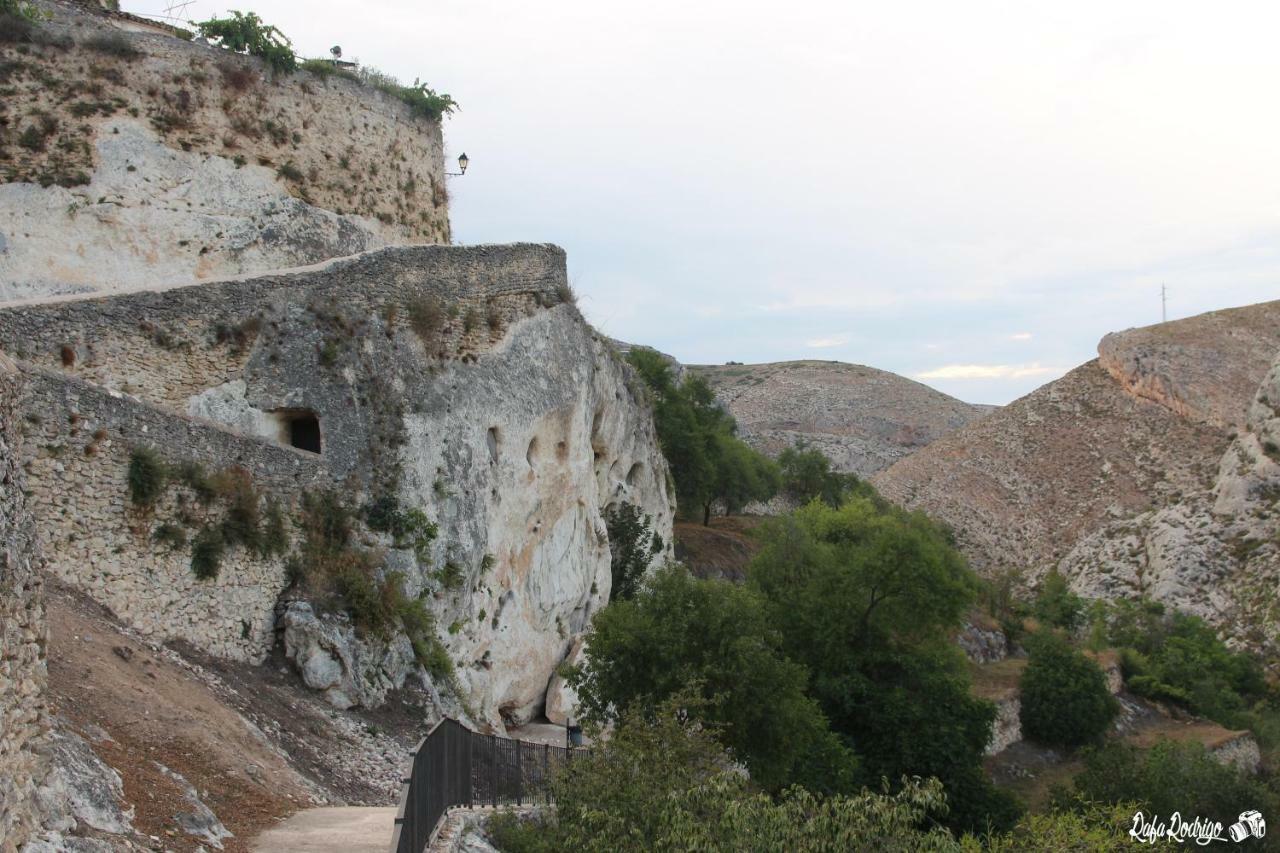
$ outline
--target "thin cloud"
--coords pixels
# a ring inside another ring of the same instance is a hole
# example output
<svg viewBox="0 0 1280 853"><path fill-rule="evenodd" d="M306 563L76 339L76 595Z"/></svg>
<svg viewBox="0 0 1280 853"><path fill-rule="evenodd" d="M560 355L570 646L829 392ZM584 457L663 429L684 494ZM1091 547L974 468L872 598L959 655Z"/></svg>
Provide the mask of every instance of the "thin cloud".
<svg viewBox="0 0 1280 853"><path fill-rule="evenodd" d="M1041 365L1037 362L1027 364L1013 365L992 365L962 364L949 365L915 374L915 378L923 380L971 380L1016 379L1065 373L1065 368Z"/></svg>
<svg viewBox="0 0 1280 853"><path fill-rule="evenodd" d="M813 348L833 348L843 346L848 343L849 339L846 335L812 339L806 342L806 347Z"/></svg>
<svg viewBox="0 0 1280 853"><path fill-rule="evenodd" d="M1010 340L1017 341L1028 341L1033 339L1033 334L1029 332L1022 332L1009 335Z"/></svg>

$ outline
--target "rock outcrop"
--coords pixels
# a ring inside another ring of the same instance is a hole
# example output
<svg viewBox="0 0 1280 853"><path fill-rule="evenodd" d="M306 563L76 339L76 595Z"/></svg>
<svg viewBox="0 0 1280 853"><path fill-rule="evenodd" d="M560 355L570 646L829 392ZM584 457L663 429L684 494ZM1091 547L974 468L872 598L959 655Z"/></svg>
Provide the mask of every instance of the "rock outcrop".
<svg viewBox="0 0 1280 853"><path fill-rule="evenodd" d="M686 369L706 379L738 424L740 437L757 449L773 456L801 441L822 450L839 470L865 477L984 416L991 408L968 404L895 374L860 365L821 361L798 361L755 365L689 365Z"/></svg>
<svg viewBox="0 0 1280 853"><path fill-rule="evenodd" d="M1033 582L1043 572L1058 566L1079 591L1095 597L1150 596L1210 619L1236 637L1260 643L1280 626L1271 614L1276 560L1270 538L1274 532L1275 464L1265 449L1274 438L1270 402L1280 400L1271 361L1280 348L1280 302L1270 302L1109 335L1099 344L1100 357L980 421L895 464L872 479L885 495L911 508L920 508L951 525L971 562L980 572L1014 571Z"/></svg>
<svg viewBox="0 0 1280 853"><path fill-rule="evenodd" d="M51 16L30 45L0 44L5 95L0 105L0 147L6 153L0 171L0 300L146 288L310 264L384 246L450 240L440 122L415 116L408 105L377 89L339 76L275 75L259 60L166 35L122 31L115 20L71 3L42 3Z"/></svg>
<svg viewBox="0 0 1280 853"><path fill-rule="evenodd" d="M543 711L551 677L610 593L610 551L602 511L623 501L639 506L668 544L674 508L648 405L629 368L565 298L564 254L550 246L392 248L290 274L0 310L0 340L22 348L33 443L28 461L34 499L58 510L39 514L54 570L154 639L182 638L215 655L262 661L273 643L277 600L289 585L285 558L229 547L215 579L195 575L189 542L217 516L179 475L145 513L130 505L127 473L138 448L151 448L170 470L239 471L254 490L296 516L303 494L336 491L357 511L380 499L423 514L437 535L421 547L364 527L359 536L381 556L383 576L397 572L407 596L423 600L433 615L462 696L482 721L522 722ZM290 606L281 625L287 650L310 682L340 706L375 704L420 670L406 642L357 637L352 625ZM310 426L306 443L293 433L298 421Z"/></svg>

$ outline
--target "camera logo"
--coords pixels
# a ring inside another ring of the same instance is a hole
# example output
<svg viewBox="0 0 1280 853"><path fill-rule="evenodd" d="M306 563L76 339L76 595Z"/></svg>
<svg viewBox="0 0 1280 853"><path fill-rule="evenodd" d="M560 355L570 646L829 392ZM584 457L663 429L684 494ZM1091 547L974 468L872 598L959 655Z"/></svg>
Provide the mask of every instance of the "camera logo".
<svg viewBox="0 0 1280 853"><path fill-rule="evenodd" d="M1259 811L1251 810L1240 814L1238 821L1228 828L1228 835L1233 841L1238 843L1250 838L1261 838L1265 836L1266 828L1266 823Z"/></svg>

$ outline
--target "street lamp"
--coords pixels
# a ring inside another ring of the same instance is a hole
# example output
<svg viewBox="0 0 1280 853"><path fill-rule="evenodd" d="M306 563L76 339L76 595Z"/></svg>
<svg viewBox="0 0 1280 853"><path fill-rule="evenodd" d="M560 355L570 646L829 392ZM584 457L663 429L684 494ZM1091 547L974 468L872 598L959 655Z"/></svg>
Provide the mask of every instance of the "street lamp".
<svg viewBox="0 0 1280 853"><path fill-rule="evenodd" d="M458 157L459 172L445 172L444 174L448 176L461 176L465 174L469 164L469 159L465 152Z"/></svg>

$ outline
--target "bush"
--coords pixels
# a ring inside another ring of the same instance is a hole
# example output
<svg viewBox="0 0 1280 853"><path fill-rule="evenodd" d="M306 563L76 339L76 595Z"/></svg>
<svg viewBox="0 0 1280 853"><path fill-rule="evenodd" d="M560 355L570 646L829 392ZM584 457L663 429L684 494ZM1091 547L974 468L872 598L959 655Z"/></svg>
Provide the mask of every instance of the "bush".
<svg viewBox="0 0 1280 853"><path fill-rule="evenodd" d="M219 574L221 560L225 551L225 544L221 529L211 526L206 526L199 531L192 541L191 569L199 580L214 580Z"/></svg>
<svg viewBox="0 0 1280 853"><path fill-rule="evenodd" d="M831 462L823 452L800 442L793 447L784 449L777 460L781 475L781 489L794 500L804 503L816 498L833 507L838 507L851 497L866 497L885 504L871 485L853 474L843 474L832 469Z"/></svg>
<svg viewBox="0 0 1280 853"><path fill-rule="evenodd" d="M1127 684L1133 692L1156 700L1176 703L1197 714L1234 728L1251 727L1258 722L1251 710L1258 702L1271 699L1271 695L1258 662L1247 653L1233 652L1218 637L1214 629L1198 617L1178 612L1168 612L1159 603L1148 601L1120 601L1099 609L1095 616L1095 631L1121 650L1122 665Z"/></svg>
<svg viewBox="0 0 1280 853"><path fill-rule="evenodd" d="M718 731L696 722L706 716L696 696L675 696L652 712L630 709L607 742L573 761L553 782L555 811L540 819L498 814L490 821L489 830L501 850L528 853L547 851L752 850L821 851L867 849L908 851L958 850L956 843L946 831L929 828L936 816L946 813L945 797L937 780L905 782L901 792L892 796L864 791L857 795L819 798L801 789L790 789L778 799L756 792L732 766L732 758L717 740Z"/></svg>
<svg viewBox="0 0 1280 853"><path fill-rule="evenodd" d="M364 84L397 98L408 105L413 115L437 121L446 115L452 114L459 107L449 94L437 93L415 78L413 86L403 85L394 77L373 67L364 66L353 73L344 72Z"/></svg>
<svg viewBox="0 0 1280 853"><path fill-rule="evenodd" d="M632 598L639 589L649 565L654 556L661 552L664 546L662 539L651 528L651 518L634 505L624 501L619 507L606 509L604 513L611 553L611 600L624 600Z"/></svg>
<svg viewBox="0 0 1280 853"><path fill-rule="evenodd" d="M1078 627L1083 619L1085 607L1084 600L1070 590L1066 579L1056 569L1049 572L1044 578L1031 608L1032 614L1043 623L1070 631Z"/></svg>
<svg viewBox="0 0 1280 853"><path fill-rule="evenodd" d="M166 467L155 452L149 448L142 447L133 449L127 474L127 482L130 499L135 506L142 508L151 508L163 492L167 484L168 474Z"/></svg>
<svg viewBox="0 0 1280 853"><path fill-rule="evenodd" d="M1029 639L1029 661L1020 681L1021 704L1020 719L1024 735L1047 745L1074 748L1101 739L1118 711L1118 704L1108 689L1105 675L1098 665L1052 632L1042 631Z"/></svg>
<svg viewBox="0 0 1280 853"><path fill-rule="evenodd" d="M213 18L196 24L199 34L204 37L218 41L221 46L237 53L244 53L263 59L276 73L287 73L297 69L297 58L292 49L290 40L275 27L264 23L255 13L244 14L232 10L229 18Z"/></svg>
<svg viewBox="0 0 1280 853"><path fill-rule="evenodd" d="M1078 809L1081 802L1108 803L1130 803L1146 812L1167 818L1175 812L1230 826L1245 809L1257 809L1268 815L1280 812L1280 799L1266 784L1216 760L1200 743L1163 741L1146 751L1124 744L1112 743L1086 754L1084 770L1076 776L1070 789L1054 791L1055 807L1062 809ZM1260 840L1252 839L1241 849L1266 849Z"/></svg>

